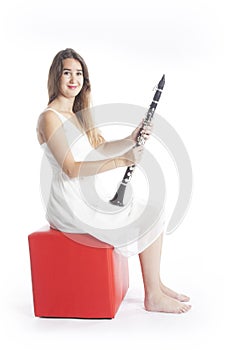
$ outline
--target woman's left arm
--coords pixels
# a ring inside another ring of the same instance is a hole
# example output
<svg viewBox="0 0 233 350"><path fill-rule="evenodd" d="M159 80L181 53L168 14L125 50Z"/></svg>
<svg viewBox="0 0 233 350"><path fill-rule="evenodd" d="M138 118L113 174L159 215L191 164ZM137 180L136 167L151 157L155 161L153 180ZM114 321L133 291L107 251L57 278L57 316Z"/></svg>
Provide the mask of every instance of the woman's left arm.
<svg viewBox="0 0 233 350"><path fill-rule="evenodd" d="M137 141L137 137L140 130L142 127L143 123L142 121L136 129L128 136L122 139L113 141L106 141L99 145L96 149L99 152L105 156L114 156L126 152L135 145ZM152 125L148 125L143 127L142 133L145 140L149 138L151 131Z"/></svg>

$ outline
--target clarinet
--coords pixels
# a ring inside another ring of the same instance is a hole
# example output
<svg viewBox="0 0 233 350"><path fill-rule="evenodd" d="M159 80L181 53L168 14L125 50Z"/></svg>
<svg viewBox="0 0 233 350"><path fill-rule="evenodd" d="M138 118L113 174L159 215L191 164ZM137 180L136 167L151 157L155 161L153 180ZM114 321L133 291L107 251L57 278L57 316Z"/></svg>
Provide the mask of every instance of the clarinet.
<svg viewBox="0 0 233 350"><path fill-rule="evenodd" d="M144 145L146 140L145 139L142 134L143 127L148 125L150 124L157 106L165 84L165 75L163 75L156 88L156 92L155 93L151 104L148 110L142 126L139 131L137 138L137 141L135 147L142 145ZM133 172L135 168L135 165L130 165L127 169L125 173L118 189L115 195L109 202L114 205L123 207L124 205L123 201L127 184L129 183L132 177Z"/></svg>

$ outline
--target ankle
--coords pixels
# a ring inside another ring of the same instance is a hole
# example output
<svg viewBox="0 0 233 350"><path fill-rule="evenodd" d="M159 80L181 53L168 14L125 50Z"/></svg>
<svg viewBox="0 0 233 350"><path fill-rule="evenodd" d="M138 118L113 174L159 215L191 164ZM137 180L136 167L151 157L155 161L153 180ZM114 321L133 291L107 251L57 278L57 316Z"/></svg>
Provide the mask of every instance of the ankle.
<svg viewBox="0 0 233 350"><path fill-rule="evenodd" d="M160 288L157 288L153 289L153 291L147 291L145 294L145 300L150 301L154 301L160 299L163 294L162 290Z"/></svg>

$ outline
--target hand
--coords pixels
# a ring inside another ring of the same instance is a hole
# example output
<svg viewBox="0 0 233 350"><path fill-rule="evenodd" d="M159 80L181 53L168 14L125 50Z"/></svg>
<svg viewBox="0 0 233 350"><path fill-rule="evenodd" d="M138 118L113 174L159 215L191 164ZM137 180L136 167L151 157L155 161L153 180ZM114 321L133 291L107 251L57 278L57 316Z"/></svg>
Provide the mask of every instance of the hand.
<svg viewBox="0 0 233 350"><path fill-rule="evenodd" d="M139 163L141 159L143 152L143 146L137 146L139 147L134 147L128 151L124 154L123 154L122 158L124 159L126 167L127 166L128 166Z"/></svg>
<svg viewBox="0 0 233 350"><path fill-rule="evenodd" d="M131 134L128 138L136 143L137 142L137 138L139 134L140 130L141 130L141 133L142 137L146 140L145 141L150 137L153 125L152 123L143 126L143 120L139 125ZM141 128L142 128L143 128L142 131Z"/></svg>

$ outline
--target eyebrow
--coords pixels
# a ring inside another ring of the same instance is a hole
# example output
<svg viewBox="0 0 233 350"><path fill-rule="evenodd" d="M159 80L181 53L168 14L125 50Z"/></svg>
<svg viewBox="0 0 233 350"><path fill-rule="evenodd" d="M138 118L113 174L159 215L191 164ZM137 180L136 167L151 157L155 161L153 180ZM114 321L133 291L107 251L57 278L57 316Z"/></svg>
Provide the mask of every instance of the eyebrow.
<svg viewBox="0 0 233 350"><path fill-rule="evenodd" d="M71 71L71 69L67 68L63 68L63 72L64 70ZM82 69L78 69L75 71L82 71Z"/></svg>

